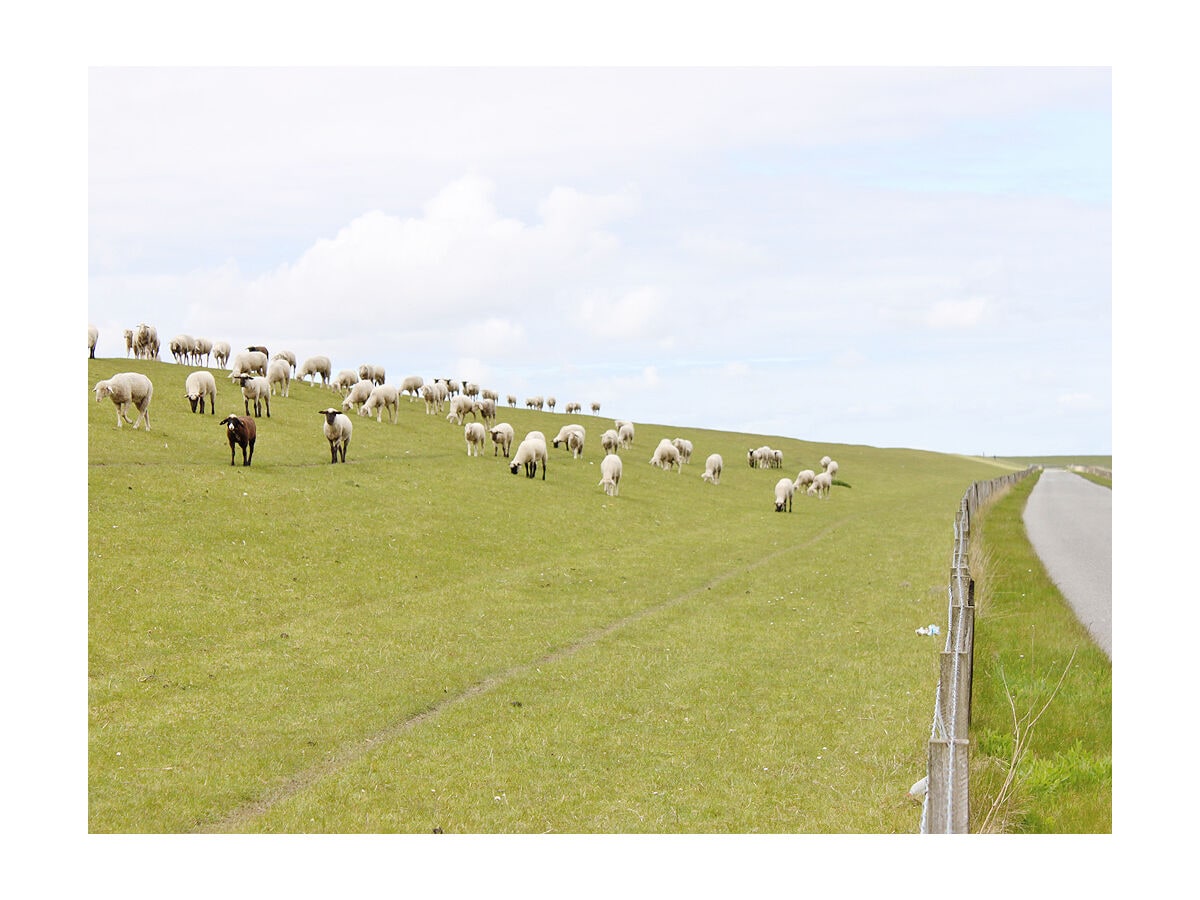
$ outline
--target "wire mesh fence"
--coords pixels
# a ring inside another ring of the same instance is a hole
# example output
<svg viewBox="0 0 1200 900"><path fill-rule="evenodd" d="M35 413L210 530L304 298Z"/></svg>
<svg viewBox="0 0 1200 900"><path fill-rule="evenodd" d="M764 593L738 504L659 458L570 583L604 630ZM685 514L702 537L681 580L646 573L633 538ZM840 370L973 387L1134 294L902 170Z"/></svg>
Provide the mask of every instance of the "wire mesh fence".
<svg viewBox="0 0 1200 900"><path fill-rule="evenodd" d="M969 807L969 735L974 638L975 584L969 568L970 527L973 516L993 497L1034 472L1035 466L994 479L972 483L962 498L954 523L954 543L948 592L948 621L945 645L940 657L940 669L929 746L927 776L920 830L922 834L968 833Z"/></svg>

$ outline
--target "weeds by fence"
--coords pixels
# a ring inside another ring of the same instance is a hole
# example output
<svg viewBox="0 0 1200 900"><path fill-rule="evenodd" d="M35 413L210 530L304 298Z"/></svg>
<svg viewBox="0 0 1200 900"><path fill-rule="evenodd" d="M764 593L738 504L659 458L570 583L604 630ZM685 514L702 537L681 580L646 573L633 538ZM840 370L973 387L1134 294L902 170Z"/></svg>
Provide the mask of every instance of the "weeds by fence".
<svg viewBox="0 0 1200 900"><path fill-rule="evenodd" d="M968 557L971 519L995 495L1036 471L1034 466L1024 470L989 480L974 482L962 498L954 525L955 537L950 576L948 622L945 646L940 658L940 670L929 747L927 778L920 828L922 834L968 833L969 730L973 657L975 598Z"/></svg>

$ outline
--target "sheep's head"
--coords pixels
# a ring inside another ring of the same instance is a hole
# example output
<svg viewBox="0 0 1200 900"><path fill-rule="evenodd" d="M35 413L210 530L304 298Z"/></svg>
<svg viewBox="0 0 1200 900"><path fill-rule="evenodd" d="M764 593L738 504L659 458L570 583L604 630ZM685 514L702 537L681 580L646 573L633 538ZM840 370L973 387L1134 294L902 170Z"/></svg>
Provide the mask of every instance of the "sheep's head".
<svg viewBox="0 0 1200 900"><path fill-rule="evenodd" d="M101 381L96 384L94 389L96 394L97 403L111 394L110 384L106 381Z"/></svg>
<svg viewBox="0 0 1200 900"><path fill-rule="evenodd" d="M327 423L331 425L334 424L336 417L341 413L338 409L330 407L320 411L319 414L324 416Z"/></svg>

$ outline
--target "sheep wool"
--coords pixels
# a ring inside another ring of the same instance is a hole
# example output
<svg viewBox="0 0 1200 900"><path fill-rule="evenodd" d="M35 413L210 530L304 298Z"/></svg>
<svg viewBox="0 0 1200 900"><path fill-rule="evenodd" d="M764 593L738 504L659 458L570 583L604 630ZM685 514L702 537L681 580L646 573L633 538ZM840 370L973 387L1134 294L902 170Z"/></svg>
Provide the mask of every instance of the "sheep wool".
<svg viewBox="0 0 1200 900"><path fill-rule="evenodd" d="M720 483L720 478L723 468L723 459L719 453L713 453L706 459L705 470L701 475L702 480L704 480L715 485Z"/></svg>
<svg viewBox="0 0 1200 900"><path fill-rule="evenodd" d="M512 458L509 467L512 474L516 474L523 466L526 476L531 479L535 477L539 461L542 468L542 480L546 479L546 464L548 460L548 454L545 439L527 436L518 447L516 452Z"/></svg>
<svg viewBox="0 0 1200 900"><path fill-rule="evenodd" d="M353 424L349 417L337 409L331 407L318 411L324 418L323 432L329 443L331 452L331 463L338 463L340 453L340 461L345 464L346 454L352 436Z"/></svg>
<svg viewBox="0 0 1200 900"><path fill-rule="evenodd" d="M792 479L788 478L782 478L775 485L774 493L775 511L780 512L785 510L791 513L794 493L794 483Z"/></svg>
<svg viewBox="0 0 1200 900"><path fill-rule="evenodd" d="M210 413L215 415L216 385L214 377L211 372L201 370L190 373L187 377L185 383L185 395L189 402L193 413L197 412L197 406L202 415L205 411L205 402L207 397L209 401Z"/></svg>
<svg viewBox="0 0 1200 900"><path fill-rule="evenodd" d="M128 372L116 374L110 378L97 383L94 388L97 403L110 397L117 410L117 428L123 427L123 421L132 423L135 430L143 421L147 432L151 429L148 411L153 391L153 385L148 377L139 373ZM127 407L131 402L139 413L136 421L128 419Z"/></svg>
<svg viewBox="0 0 1200 900"><path fill-rule="evenodd" d="M226 431L231 453L230 466L235 465L235 448L241 447L243 456L243 466L251 466L256 440L256 423L252 417L232 414L218 423L226 427Z"/></svg>
<svg viewBox="0 0 1200 900"><path fill-rule="evenodd" d="M621 458L615 454L610 454L603 457L601 464L601 470L602 478L598 485L604 488L606 495L616 497L619 492L619 484L622 474L623 466Z"/></svg>

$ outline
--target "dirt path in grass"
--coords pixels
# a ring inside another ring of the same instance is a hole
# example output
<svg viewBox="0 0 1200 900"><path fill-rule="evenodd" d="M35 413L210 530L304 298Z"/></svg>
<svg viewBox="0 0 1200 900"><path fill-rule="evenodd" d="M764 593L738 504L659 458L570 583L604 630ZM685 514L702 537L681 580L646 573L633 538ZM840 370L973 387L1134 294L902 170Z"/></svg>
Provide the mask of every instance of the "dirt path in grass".
<svg viewBox="0 0 1200 900"><path fill-rule="evenodd" d="M1030 543L1080 621L1111 660L1112 654L1112 491L1064 469L1045 469L1031 492L1023 516Z"/></svg>
<svg viewBox="0 0 1200 900"><path fill-rule="evenodd" d="M237 808L221 819L195 829L199 833L220 833L235 832L276 805L298 794L324 778L355 762L374 749L434 718L447 709L468 701L541 666L567 658L593 645L607 637L646 618L677 606L729 580L760 568L782 556L791 555L820 541L844 522L838 519L820 532L794 545L777 550L754 562L726 572L695 588L594 630L575 642L529 662L515 666L482 680L454 696L445 698L422 712L400 721L362 740L345 745L329 759L296 775L258 800Z"/></svg>

